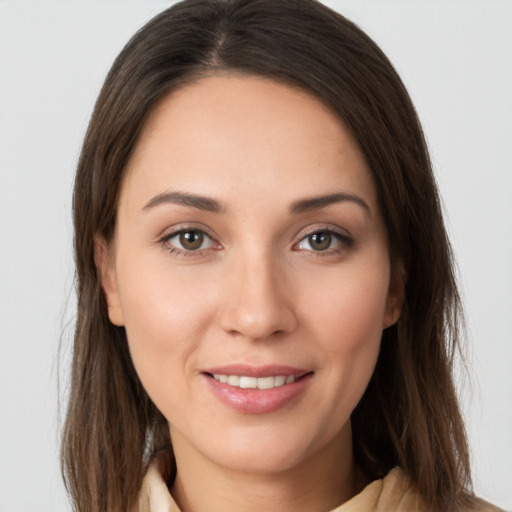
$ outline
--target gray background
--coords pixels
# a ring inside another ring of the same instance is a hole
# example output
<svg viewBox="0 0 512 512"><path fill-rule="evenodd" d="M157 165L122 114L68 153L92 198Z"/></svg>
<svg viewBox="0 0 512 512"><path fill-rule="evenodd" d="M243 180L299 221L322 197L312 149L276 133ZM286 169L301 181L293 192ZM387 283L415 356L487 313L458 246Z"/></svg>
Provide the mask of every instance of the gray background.
<svg viewBox="0 0 512 512"><path fill-rule="evenodd" d="M171 2L157 1L0 1L0 512L36 512L69 510L58 469L58 377L65 385L74 307L70 214L72 179L80 145L96 95L108 68L120 49L137 28ZM504 0L342 0L325 2L358 23L381 45L398 69L415 102L426 131L445 204L448 224L458 259L470 330L469 341L470 378L462 395L473 457L477 493L504 507L512 507L512 32L512 2ZM58 364L58 343L64 332L60 371Z"/></svg>

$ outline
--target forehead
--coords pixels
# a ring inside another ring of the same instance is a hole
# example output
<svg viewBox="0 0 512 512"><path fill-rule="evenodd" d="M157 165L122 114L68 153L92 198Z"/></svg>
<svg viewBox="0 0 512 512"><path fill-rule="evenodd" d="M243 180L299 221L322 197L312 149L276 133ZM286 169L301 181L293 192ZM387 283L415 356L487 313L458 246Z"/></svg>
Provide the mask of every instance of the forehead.
<svg viewBox="0 0 512 512"><path fill-rule="evenodd" d="M343 122L320 101L308 92L264 78L242 75L220 75L207 77L172 92L156 106L146 122L126 170L121 197L129 189L142 199L161 192L165 189L186 190L204 194L230 197L245 194L253 197L259 193L265 196L277 196L284 201L293 201L294 196L331 192L335 188L351 188L366 193L371 203L375 198L373 180L360 149Z"/></svg>

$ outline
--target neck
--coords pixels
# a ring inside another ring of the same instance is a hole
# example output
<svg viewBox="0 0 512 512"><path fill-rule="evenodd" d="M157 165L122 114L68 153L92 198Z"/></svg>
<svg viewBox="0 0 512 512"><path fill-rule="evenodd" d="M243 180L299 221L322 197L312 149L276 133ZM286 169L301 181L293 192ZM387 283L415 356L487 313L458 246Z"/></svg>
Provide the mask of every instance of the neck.
<svg viewBox="0 0 512 512"><path fill-rule="evenodd" d="M173 442L178 472L171 492L182 512L201 512L214 509L227 512L236 511L299 512L306 511L310 512L331 510L348 500L360 491L364 483L355 468L352 451L350 428L331 443L295 467L276 473L249 473L219 466L212 461L201 457L177 433L173 433Z"/></svg>

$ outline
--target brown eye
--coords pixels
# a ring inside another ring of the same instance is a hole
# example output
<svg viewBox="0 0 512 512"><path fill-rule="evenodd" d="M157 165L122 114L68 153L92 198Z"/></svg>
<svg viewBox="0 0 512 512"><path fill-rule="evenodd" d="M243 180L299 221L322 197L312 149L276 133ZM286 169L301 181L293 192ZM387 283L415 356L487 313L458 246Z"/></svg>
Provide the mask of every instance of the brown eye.
<svg viewBox="0 0 512 512"><path fill-rule="evenodd" d="M312 234L307 237L310 246L312 250L317 251L323 251L331 247L332 240L332 236L329 232L325 231L321 231Z"/></svg>
<svg viewBox="0 0 512 512"><path fill-rule="evenodd" d="M299 243L295 247L300 250L315 253L325 253L326 255L338 253L353 246L353 240L347 236L329 229L325 229L312 232L301 239Z"/></svg>
<svg viewBox="0 0 512 512"><path fill-rule="evenodd" d="M202 231L197 229L184 229L165 236L161 239L162 243L173 252L176 251L180 251L184 253L191 253L195 252L199 254L201 250L205 250L214 248L215 244L211 237Z"/></svg>
<svg viewBox="0 0 512 512"><path fill-rule="evenodd" d="M201 248L203 244L205 238L203 233L199 231L195 231L191 230L191 231L182 232L179 236L179 242L182 247L186 250L193 251Z"/></svg>

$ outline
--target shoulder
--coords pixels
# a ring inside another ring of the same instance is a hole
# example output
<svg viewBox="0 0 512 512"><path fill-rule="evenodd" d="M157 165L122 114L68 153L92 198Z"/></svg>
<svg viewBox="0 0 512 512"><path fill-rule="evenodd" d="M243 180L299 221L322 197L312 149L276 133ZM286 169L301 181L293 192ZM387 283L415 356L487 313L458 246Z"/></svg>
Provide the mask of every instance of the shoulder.
<svg viewBox="0 0 512 512"><path fill-rule="evenodd" d="M403 471L399 468L395 468L390 471L386 477L372 482L368 485L357 495L350 500L331 512L359 512L363 510L370 512L388 511L403 512L409 512L413 511L422 512L428 512L420 495L411 481Z"/></svg>
<svg viewBox="0 0 512 512"><path fill-rule="evenodd" d="M350 500L331 512L359 512L363 510L369 512L431 512L414 484L404 471L399 468L393 468L385 478L371 482L362 492L355 496ZM458 512L503 512L502 510L479 498L468 497L468 504Z"/></svg>
<svg viewBox="0 0 512 512"><path fill-rule="evenodd" d="M368 485L358 494L348 501L330 512L430 512L414 484L404 471L399 468L394 468L383 478L372 482ZM168 489L167 484L172 471L172 464L168 453L161 452L154 456L145 476L138 501L131 512L153 512L157 511L174 512L180 512ZM468 498L468 505L458 512L505 512L483 500L476 498Z"/></svg>

